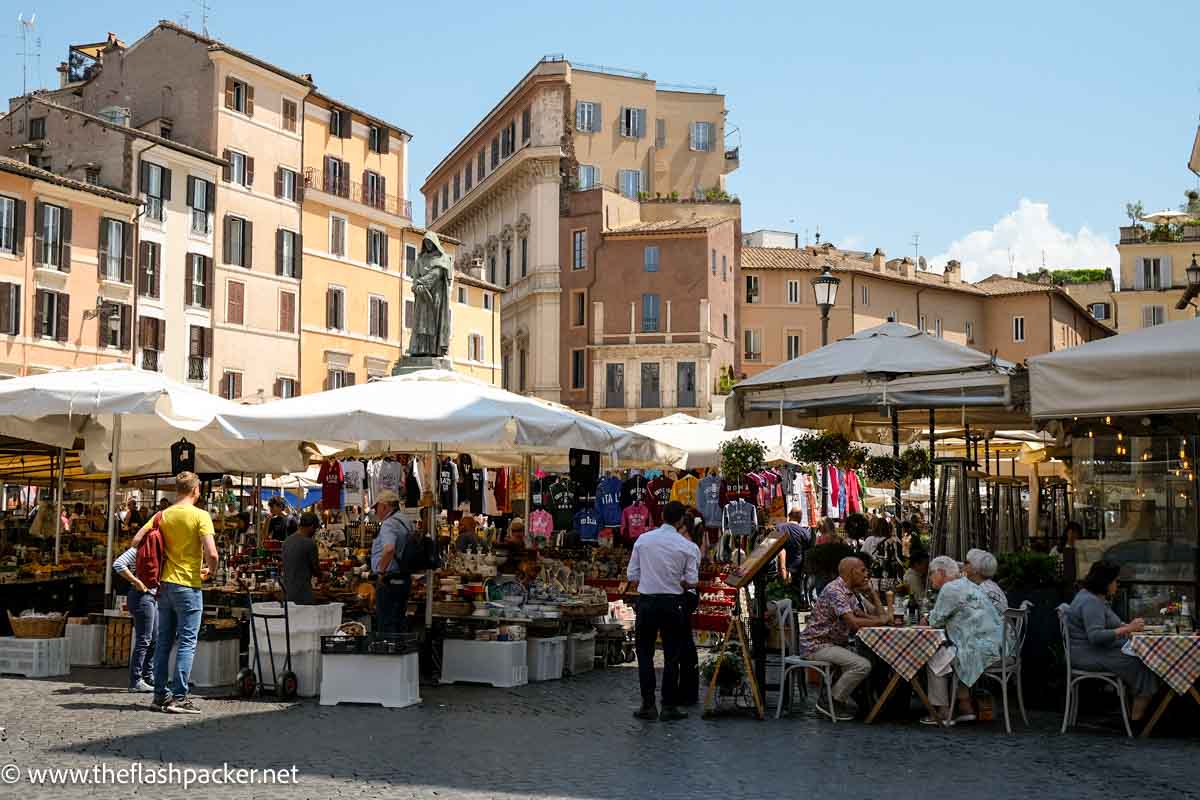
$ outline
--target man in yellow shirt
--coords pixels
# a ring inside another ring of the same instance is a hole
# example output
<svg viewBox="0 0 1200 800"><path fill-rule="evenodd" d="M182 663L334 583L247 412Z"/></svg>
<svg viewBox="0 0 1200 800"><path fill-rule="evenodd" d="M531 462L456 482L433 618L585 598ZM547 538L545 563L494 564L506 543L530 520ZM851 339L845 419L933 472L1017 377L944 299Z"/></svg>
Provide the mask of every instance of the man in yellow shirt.
<svg viewBox="0 0 1200 800"><path fill-rule="evenodd" d="M214 528L210 515L196 505L200 497L200 480L194 472L181 472L176 479L177 501L162 513L160 526L164 542L164 559L160 570L158 596L159 627L154 667L155 683L153 709L170 713L199 714L200 710L188 696L189 680L203 609L201 584L216 568L218 556L214 536ZM167 681L171 655L177 643L178 647L174 675L169 687ZM144 527L153 526L153 520Z"/></svg>

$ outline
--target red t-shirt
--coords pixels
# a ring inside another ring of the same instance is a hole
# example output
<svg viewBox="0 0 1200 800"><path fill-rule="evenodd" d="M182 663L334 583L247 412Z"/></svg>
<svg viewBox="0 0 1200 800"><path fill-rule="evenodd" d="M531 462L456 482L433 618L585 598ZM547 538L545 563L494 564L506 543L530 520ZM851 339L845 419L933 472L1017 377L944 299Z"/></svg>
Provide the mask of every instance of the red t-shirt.
<svg viewBox="0 0 1200 800"><path fill-rule="evenodd" d="M342 492L344 485L344 473L340 463L333 460L327 460L322 464L318 476L318 481L322 487L322 507L327 510L337 510L342 508Z"/></svg>

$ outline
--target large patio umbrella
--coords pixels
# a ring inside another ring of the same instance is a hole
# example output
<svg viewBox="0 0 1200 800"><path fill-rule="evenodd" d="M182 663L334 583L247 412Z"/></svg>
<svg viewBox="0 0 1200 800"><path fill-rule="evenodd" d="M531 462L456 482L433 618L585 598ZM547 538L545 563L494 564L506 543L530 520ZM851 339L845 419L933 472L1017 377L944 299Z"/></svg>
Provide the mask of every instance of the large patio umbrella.
<svg viewBox="0 0 1200 800"><path fill-rule="evenodd" d="M1168 209L1144 215L1141 219L1157 225L1177 224L1190 219L1195 215L1188 212Z"/></svg>

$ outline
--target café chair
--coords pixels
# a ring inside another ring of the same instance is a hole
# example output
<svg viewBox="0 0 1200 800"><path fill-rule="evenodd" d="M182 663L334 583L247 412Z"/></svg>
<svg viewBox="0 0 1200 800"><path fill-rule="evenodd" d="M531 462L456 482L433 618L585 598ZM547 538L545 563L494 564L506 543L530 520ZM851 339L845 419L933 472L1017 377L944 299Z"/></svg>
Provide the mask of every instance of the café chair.
<svg viewBox="0 0 1200 800"><path fill-rule="evenodd" d="M797 650L798 627L790 599L776 601L776 612L780 635L781 665L780 687L775 719L781 718L784 699L794 690L791 685L792 673L799 670L801 679L806 675L805 670L812 669L818 672L822 677L822 688L825 692L832 721L837 722L832 692L833 678L833 666L830 662L807 659L797 655L789 655L789 650Z"/></svg>
<svg viewBox="0 0 1200 800"><path fill-rule="evenodd" d="M1008 692L1009 683L1015 681L1019 708L1025 725L1029 725L1023 699L1023 693L1021 673L1023 645L1026 633L1029 613L1032 603L1026 599L1019 608L1010 608L1006 610L1003 621L1004 631L1004 644L1006 648L1011 644L1011 651L1004 654L985 669L981 677L987 678L997 681L1001 687L1006 733L1011 734Z"/></svg>
<svg viewBox="0 0 1200 800"><path fill-rule="evenodd" d="M1076 723L1078 712L1078 684L1090 679L1103 681L1116 689L1120 705L1123 722L1128 737L1133 739L1126 703L1124 684L1114 672L1089 671L1073 668L1071 662L1069 633L1067 621L1068 604L1064 603L1057 607L1060 631L1062 637L1067 679L1064 717L1061 733L1065 734L1068 728Z"/></svg>

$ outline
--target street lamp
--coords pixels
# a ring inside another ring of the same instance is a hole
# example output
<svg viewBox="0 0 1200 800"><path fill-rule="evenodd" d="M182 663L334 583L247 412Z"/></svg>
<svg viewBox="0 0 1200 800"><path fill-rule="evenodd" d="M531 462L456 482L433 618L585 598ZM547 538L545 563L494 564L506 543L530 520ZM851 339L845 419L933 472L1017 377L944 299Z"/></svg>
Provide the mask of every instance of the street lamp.
<svg viewBox="0 0 1200 800"><path fill-rule="evenodd" d="M1186 309L1190 305L1194 306L1195 304L1190 302L1200 294L1200 264L1197 263L1197 258L1200 254L1193 253L1191 262L1186 270L1187 282L1187 286L1183 294L1176 305L1176 309L1181 311Z"/></svg>
<svg viewBox="0 0 1200 800"><path fill-rule="evenodd" d="M811 280L815 301L821 313L822 327L822 346L826 346L828 342L828 320L830 311L835 304L837 293L841 280L832 274L830 265L826 264L821 274Z"/></svg>

